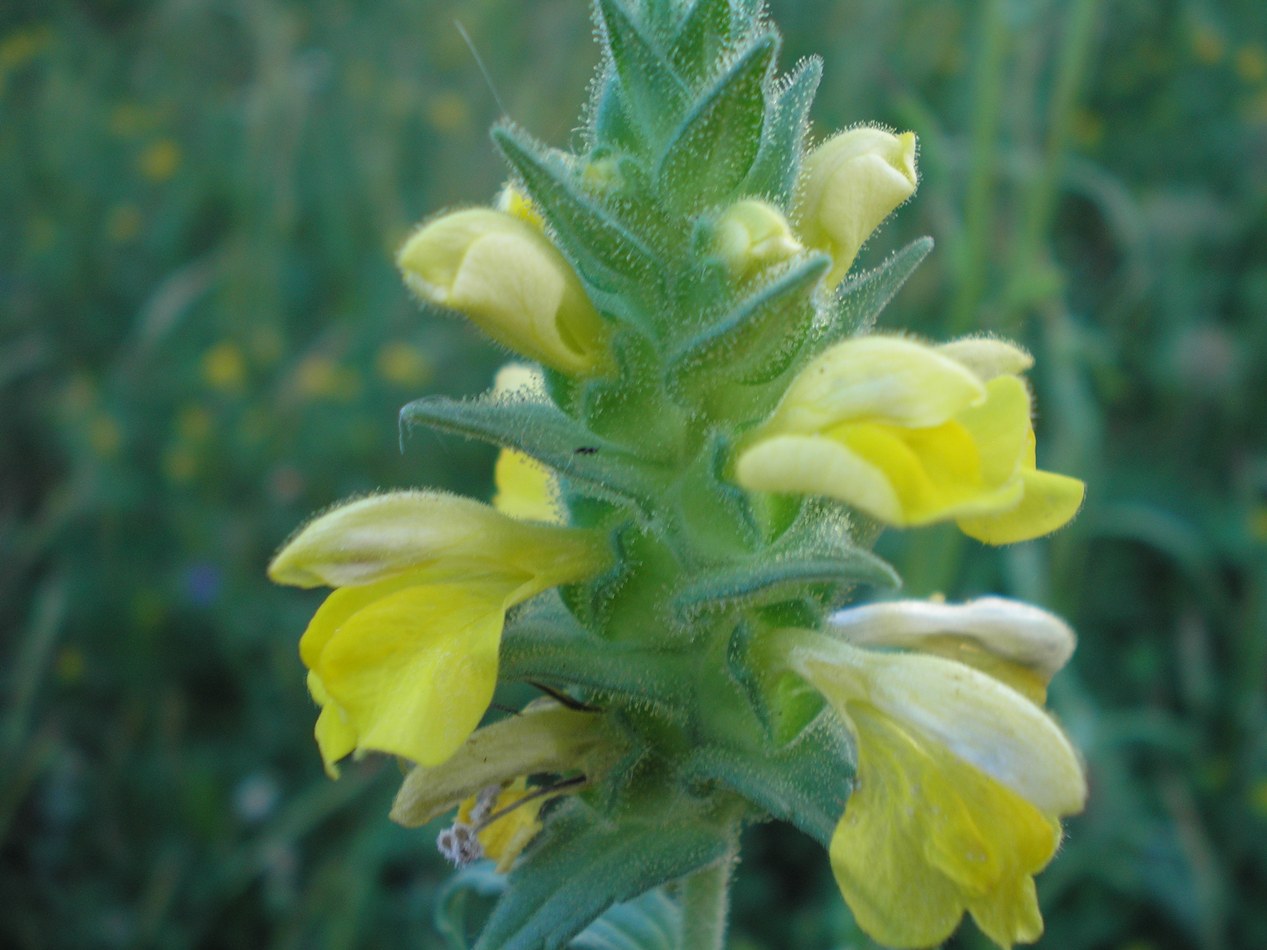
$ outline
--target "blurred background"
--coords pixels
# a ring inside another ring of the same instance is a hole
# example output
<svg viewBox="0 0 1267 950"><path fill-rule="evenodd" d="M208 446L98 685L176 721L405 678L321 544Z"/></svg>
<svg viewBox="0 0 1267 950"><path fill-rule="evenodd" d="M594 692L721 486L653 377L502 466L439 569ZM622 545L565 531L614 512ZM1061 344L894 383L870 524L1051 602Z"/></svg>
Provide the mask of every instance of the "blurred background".
<svg viewBox="0 0 1267 950"><path fill-rule="evenodd" d="M433 947L436 892L448 875L428 832L397 829L385 816L399 776L392 762L367 761L334 784L322 776L295 642L321 595L272 588L262 574L269 555L307 515L355 492L423 484L486 497L492 450L423 433L399 448L395 412L412 397L482 391L503 358L458 321L419 312L395 276L391 253L414 222L447 205L488 202L504 178L485 131L501 112L453 21L469 32L510 115L555 145L570 143L596 57L584 0L223 0L7 0L0 18L0 947ZM917 131L924 179L917 197L864 250L863 267L921 233L939 245L884 317L884 326L940 338L985 328L1021 340L1035 352L1042 466L1084 477L1091 486L1083 515L1056 538L994 552L943 529L883 538L912 595L1007 593L1047 605L1069 618L1082 638L1072 669L1056 680L1052 703L1087 757L1093 797L1040 885L1051 948L1259 948L1267 946L1267 134L1267 6L1258 0L772 0L786 38L782 66L817 51L827 67L815 114L818 135L863 120ZM749 831L735 898L734 948L870 947L853 929L820 847L786 826ZM984 946L970 925L953 945Z"/></svg>

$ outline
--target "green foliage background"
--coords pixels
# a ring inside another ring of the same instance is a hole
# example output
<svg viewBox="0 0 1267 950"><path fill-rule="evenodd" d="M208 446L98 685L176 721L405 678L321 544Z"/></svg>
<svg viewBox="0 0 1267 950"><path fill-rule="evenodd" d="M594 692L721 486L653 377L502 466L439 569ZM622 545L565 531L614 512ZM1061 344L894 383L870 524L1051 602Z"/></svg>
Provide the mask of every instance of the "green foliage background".
<svg viewBox="0 0 1267 950"><path fill-rule="evenodd" d="M398 449L397 407L422 393L482 391L502 357L459 322L418 313L395 276L390 255L413 222L443 207L488 201L504 176L484 131L501 112L452 21L460 20L484 59L509 114L551 143L567 144L596 58L583 0L224 1L14 0L0 15L0 809L0 945L20 947L431 947L435 890L448 877L428 834L394 828L385 815L398 776L391 762L369 762L332 784L321 775L295 642L319 596L270 588L262 574L270 553L308 514L352 493L424 483L487 496L491 452L427 434ZM922 233L939 245L887 314L886 327L942 337L984 328L1021 340L1036 352L1042 464L1090 482L1085 512L1057 538L993 552L942 529L887 535L880 549L902 569L910 595L1005 592L1052 606L1082 635L1073 668L1057 680L1052 702L1087 757L1093 798L1041 883L1050 948L1267 947L1267 375L1267 8L1258 0L774 0L771 10L787 36L782 62L821 52L827 69L815 113L818 134L862 120L915 129L921 138L921 192L864 250L863 266ZM734 947L861 948L819 848L787 827L750 831L735 898ZM982 944L969 926L955 945Z"/></svg>

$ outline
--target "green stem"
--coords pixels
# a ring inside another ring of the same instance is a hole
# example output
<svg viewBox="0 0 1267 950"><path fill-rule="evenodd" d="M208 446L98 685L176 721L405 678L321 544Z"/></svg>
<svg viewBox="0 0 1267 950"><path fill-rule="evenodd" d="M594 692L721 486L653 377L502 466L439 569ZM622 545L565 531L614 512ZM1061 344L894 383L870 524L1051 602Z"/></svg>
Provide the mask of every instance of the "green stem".
<svg viewBox="0 0 1267 950"><path fill-rule="evenodd" d="M693 874L682 883L682 902L684 914L683 946L698 950L724 950L729 911L729 891L738 852L738 827L731 831L732 842L728 852L717 862Z"/></svg>
<svg viewBox="0 0 1267 950"><path fill-rule="evenodd" d="M1003 100L1003 75L1008 36L1005 0L991 0L983 14L983 30L972 99L974 107L971 154L971 175L967 190L964 245L959 256L962 267L958 282L959 288L951 311L949 326L952 335L964 333L979 322L979 308L984 289L989 258L989 236L994 207L992 197L996 179L997 138Z"/></svg>
<svg viewBox="0 0 1267 950"><path fill-rule="evenodd" d="M1034 176L1026 201L1025 225L1016 247L1015 264L1012 269L1013 280L1027 280L1038 266L1043 241L1048 231L1064 171L1072 119L1085 78L1086 66L1094 38L1098 0L1076 0L1070 11L1064 41L1060 49L1047 122L1048 128L1040 174Z"/></svg>

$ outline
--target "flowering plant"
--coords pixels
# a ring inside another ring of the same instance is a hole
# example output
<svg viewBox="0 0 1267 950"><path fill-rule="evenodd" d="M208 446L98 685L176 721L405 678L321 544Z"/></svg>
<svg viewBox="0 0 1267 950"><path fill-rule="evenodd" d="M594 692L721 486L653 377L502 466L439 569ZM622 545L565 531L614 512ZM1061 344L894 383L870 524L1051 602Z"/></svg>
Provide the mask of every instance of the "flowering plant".
<svg viewBox="0 0 1267 950"><path fill-rule="evenodd" d="M434 491L397 491L347 503L309 523L276 557L269 572L279 583L334 587L299 643L319 713L316 740L332 777L346 755L392 753L410 765L391 817L409 827L457 810L439 845L459 865L489 856L510 877L478 941L479 948L563 946L614 904L668 884L680 911L679 945L697 950L721 946L739 830L771 816L820 840L857 922L882 944L931 947L953 932L965 912L1001 947L1037 939L1042 927L1032 880L1058 846L1061 817L1081 810L1086 784L1074 749L1043 706L1047 682L1072 654L1073 635L1060 620L1034 607L993 597L961 605L892 600L845 608L859 588L895 589L897 573L868 549L879 528L949 522L989 545L1026 540L1060 528L1081 506L1082 483L1036 467L1027 353L1007 341L980 336L938 344L874 328L877 315L932 246L921 239L869 272L851 269L862 243L917 187L915 135L859 126L806 149L807 115L821 71L817 59L777 77L778 38L758 0L596 0L604 60L578 152L550 149L507 122L493 132L514 176L494 207L448 212L423 224L398 254L405 281L424 301L456 311L531 364L508 366L489 395L470 401L425 397L402 410L402 426L424 425L501 445L492 506ZM498 684L534 684L543 697L503 719L488 715Z"/></svg>

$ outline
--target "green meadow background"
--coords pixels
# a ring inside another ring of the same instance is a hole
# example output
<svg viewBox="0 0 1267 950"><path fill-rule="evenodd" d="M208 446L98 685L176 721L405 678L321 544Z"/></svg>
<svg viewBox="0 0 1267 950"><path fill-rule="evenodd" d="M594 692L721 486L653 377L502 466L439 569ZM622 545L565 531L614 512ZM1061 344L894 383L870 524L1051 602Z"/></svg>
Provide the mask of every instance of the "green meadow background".
<svg viewBox="0 0 1267 950"><path fill-rule="evenodd" d="M486 498L492 453L482 447L422 432L399 447L396 409L424 393L472 394L486 387L503 356L457 320L420 312L397 281L391 254L413 223L440 208L489 201L504 177L485 130L502 112L453 21L470 33L508 114L557 146L572 142L596 54L583 0L216 0L7 0L0 15L0 947L378 948L443 946L431 923L446 872L429 832L397 829L385 817L399 774L391 761L366 761L333 784L321 772L295 643L320 594L272 588L262 574L272 550L308 515L353 492L427 484ZM1085 511L1057 538L993 551L941 529L886 535L880 549L902 569L911 595L1007 593L1050 605L1080 631L1079 654L1053 688L1053 705L1087 758L1092 797L1039 886L1049 926L1043 948L1267 948L1267 52L1267 3L1251 0L778 0L771 7L786 36L782 65L817 51L826 59L815 133L866 120L917 131L923 178L918 196L864 250L864 267L921 233L938 247L886 314L883 326L939 338L985 329L1021 340L1036 353L1041 463L1089 482ZM734 948L864 948L834 887L823 850L787 826L750 830L735 895ZM970 925L953 946L984 946Z"/></svg>

